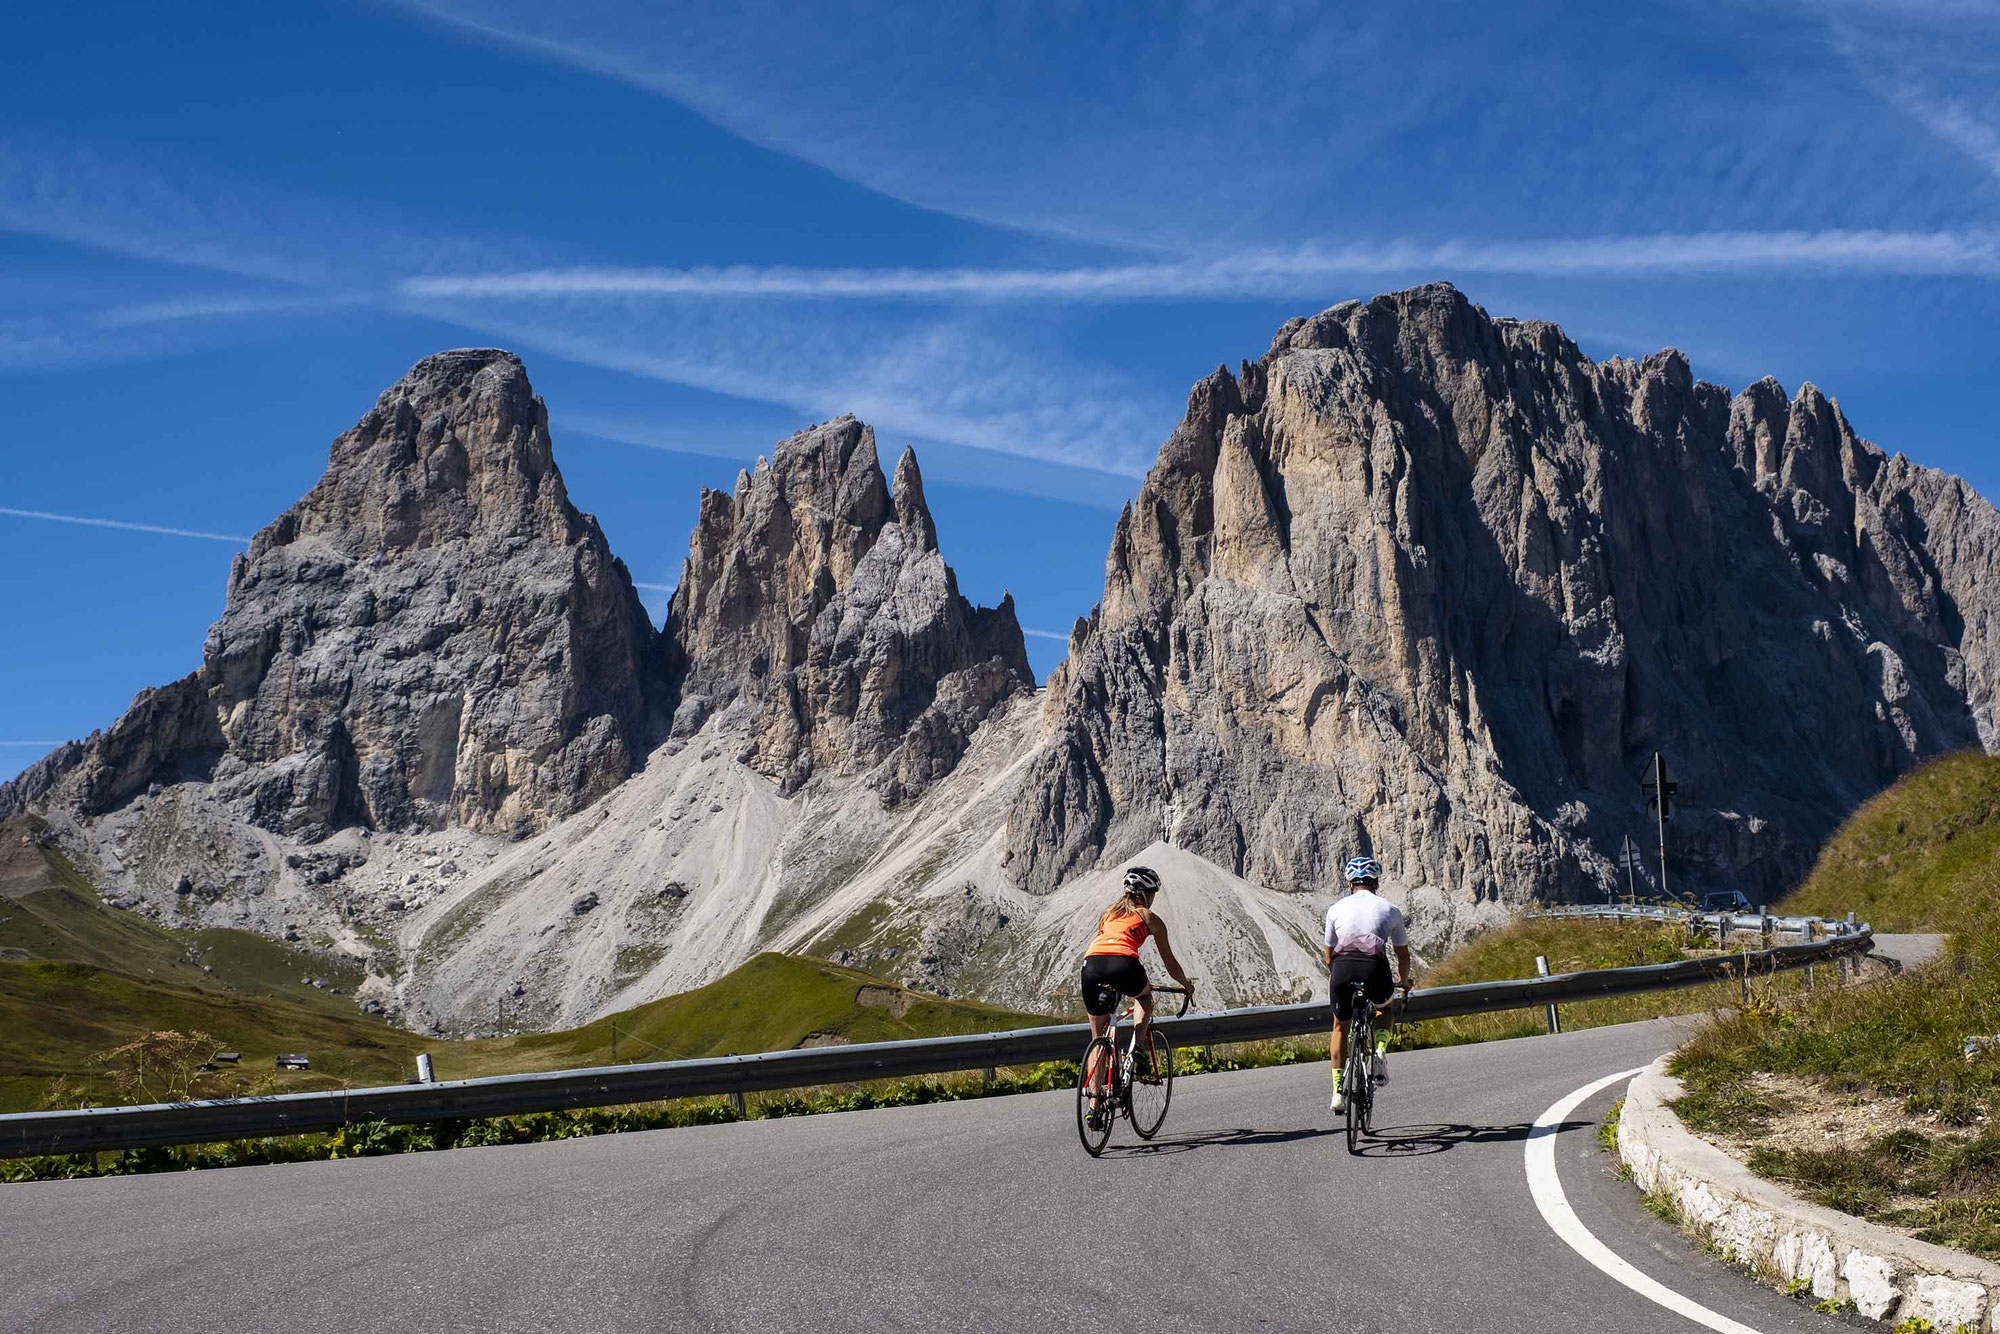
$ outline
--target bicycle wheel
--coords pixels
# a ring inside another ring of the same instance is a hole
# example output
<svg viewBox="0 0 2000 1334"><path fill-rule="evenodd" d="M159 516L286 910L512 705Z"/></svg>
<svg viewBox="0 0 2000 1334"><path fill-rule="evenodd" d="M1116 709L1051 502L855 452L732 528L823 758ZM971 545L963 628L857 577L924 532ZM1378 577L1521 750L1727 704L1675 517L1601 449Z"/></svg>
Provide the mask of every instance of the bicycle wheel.
<svg viewBox="0 0 2000 1334"><path fill-rule="evenodd" d="M1109 1038L1097 1037L1089 1043L1079 1069L1076 1112L1078 1132L1084 1148L1093 1156L1101 1155L1109 1140L1116 1113L1115 1099L1112 1094L1115 1052ZM1094 1065L1101 1095L1093 1110L1090 1085Z"/></svg>
<svg viewBox="0 0 2000 1334"><path fill-rule="evenodd" d="M1144 1052L1135 1064L1134 1076L1128 1092L1129 1110L1134 1130L1143 1139L1152 1139L1163 1122L1171 1100L1173 1076L1173 1052L1164 1035L1155 1029L1151 1035L1150 1060Z"/></svg>
<svg viewBox="0 0 2000 1334"><path fill-rule="evenodd" d="M1351 1154L1359 1154L1361 1138L1367 1134L1368 1102L1370 1095L1370 1057L1372 1050L1372 1027L1361 1013L1357 1015L1350 1025L1347 1050L1344 1063L1343 1088L1347 1147Z"/></svg>

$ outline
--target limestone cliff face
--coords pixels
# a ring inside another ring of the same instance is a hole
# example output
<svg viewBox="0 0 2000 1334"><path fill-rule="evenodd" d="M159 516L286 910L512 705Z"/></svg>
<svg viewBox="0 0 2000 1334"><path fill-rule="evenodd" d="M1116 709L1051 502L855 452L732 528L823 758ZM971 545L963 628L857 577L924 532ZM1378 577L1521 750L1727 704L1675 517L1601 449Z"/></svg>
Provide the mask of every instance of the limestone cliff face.
<svg viewBox="0 0 2000 1334"><path fill-rule="evenodd" d="M1879 452L1810 384L1790 399L1769 379L1737 395L1693 379L1680 353L1593 364L1553 325L1492 319L1450 287L1437 284L1287 323L1261 360L1205 379L1115 532L1102 605L1073 632L1071 657L1050 681L1045 715L1054 740L1009 813L1007 872L1034 892L1163 836L1259 884L1302 889L1325 885L1348 854L1374 850L1402 884L1435 887L1455 899L1565 897L1609 885L1608 856L1628 833L1648 845L1640 772L1656 747L1678 772L1687 804L1673 832L1683 884L1727 883L1774 895L1803 870L1812 848L1853 806L1928 754L2000 743L1995 713L1999 514L1958 481Z"/></svg>
<svg viewBox="0 0 2000 1334"><path fill-rule="evenodd" d="M975 729L1008 697L1034 687L1011 597L989 610L968 603L941 555L914 453L904 453L890 485L878 464L872 429L845 416L782 441L769 463L740 476L735 494L706 491L665 632L677 704L673 732L685 737L713 718L741 740L741 759L791 792L817 773L859 773L878 769L883 797L893 802L915 794L953 768Z"/></svg>
<svg viewBox="0 0 2000 1334"><path fill-rule="evenodd" d="M205 777L225 804L264 828L310 841L343 824L398 830L456 824L493 832L524 833L583 806L626 778L664 717L653 631L622 564L614 560L595 521L572 506L552 457L546 412L512 353L462 349L424 359L332 447L328 468L312 491L258 535L232 566L225 612L207 636L201 669L184 680L143 694L111 729L57 753L14 788L13 802L61 799L93 816L154 782Z"/></svg>

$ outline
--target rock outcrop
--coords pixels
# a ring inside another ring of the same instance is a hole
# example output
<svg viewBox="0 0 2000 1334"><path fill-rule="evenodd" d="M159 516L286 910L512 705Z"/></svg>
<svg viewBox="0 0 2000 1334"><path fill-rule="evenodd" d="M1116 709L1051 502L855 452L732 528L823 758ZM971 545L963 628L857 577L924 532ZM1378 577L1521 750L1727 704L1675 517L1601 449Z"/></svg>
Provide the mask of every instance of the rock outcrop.
<svg viewBox="0 0 2000 1334"><path fill-rule="evenodd" d="M519 836L580 808L625 780L665 721L655 636L629 578L593 519L571 505L552 456L546 411L512 353L466 349L425 358L332 447L327 470L312 491L258 535L232 566L225 612L207 636L201 669L175 684L145 692L112 728L50 757L0 797L0 805L56 800L89 817L157 782L202 777L227 807L262 828L310 842L343 825L402 830L451 824Z"/></svg>
<svg viewBox="0 0 2000 1334"><path fill-rule="evenodd" d="M677 704L673 732L686 737L711 721L741 740L740 760L794 792L815 773L844 774L875 770L882 797L892 803L912 797L952 770L974 731L1006 699L1034 686L1011 596L991 610L970 605L940 554L915 455L905 451L889 484L878 465L872 428L844 416L780 442L771 461L740 475L734 496L707 490L665 630Z"/></svg>
<svg viewBox="0 0 2000 1334"><path fill-rule="evenodd" d="M1883 456L1810 384L1790 399L1768 379L1737 395L1694 379L1680 353L1593 364L1553 325L1492 319L1450 287L1437 284L1287 323L1260 361L1205 379L1114 534L1102 605L1077 630L1045 704L1053 742L1009 813L1007 872L1035 893L1163 836L1258 884L1301 889L1326 884L1348 854L1375 850L1403 885L1429 887L1456 901L1571 897L1611 887L1608 857L1628 833L1647 843L1641 773L1655 748L1679 771L1684 805L1672 836L1684 887L1723 883L1771 896L1797 878L1814 847L1857 803L1929 754L2000 742L1994 707L2000 515L1955 479Z"/></svg>

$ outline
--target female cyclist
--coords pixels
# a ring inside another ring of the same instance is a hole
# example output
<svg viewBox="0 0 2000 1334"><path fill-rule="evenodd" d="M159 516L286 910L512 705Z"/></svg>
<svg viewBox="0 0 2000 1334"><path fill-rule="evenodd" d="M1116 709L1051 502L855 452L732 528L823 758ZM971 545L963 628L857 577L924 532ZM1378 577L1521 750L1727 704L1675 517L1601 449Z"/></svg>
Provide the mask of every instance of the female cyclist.
<svg viewBox="0 0 2000 1334"><path fill-rule="evenodd" d="M1146 971L1137 956L1149 936L1155 940L1163 963L1172 977L1192 995L1193 985L1171 949L1167 926L1151 906L1161 887L1161 877L1149 867L1133 866L1124 873L1122 894L1100 915L1096 937L1087 952L1081 972L1081 987L1094 1038L1105 1033L1124 997L1134 997L1138 1011L1137 1052L1151 1052L1152 990ZM1090 1070L1088 1085L1095 1092L1103 1087L1102 1072Z"/></svg>

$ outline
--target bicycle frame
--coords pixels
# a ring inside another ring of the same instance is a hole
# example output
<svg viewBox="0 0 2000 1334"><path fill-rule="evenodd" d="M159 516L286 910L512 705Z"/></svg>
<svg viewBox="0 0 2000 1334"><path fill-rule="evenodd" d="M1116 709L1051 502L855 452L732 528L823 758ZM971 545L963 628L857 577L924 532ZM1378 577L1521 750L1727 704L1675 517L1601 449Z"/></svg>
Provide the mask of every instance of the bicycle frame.
<svg viewBox="0 0 2000 1334"><path fill-rule="evenodd" d="M1105 1036L1110 1039L1112 1048L1111 1068L1106 1073L1106 1084L1099 1096L1110 1100L1114 1117L1128 1109L1137 1030L1137 997L1128 997L1123 1005L1110 1017ZM1191 993L1183 987L1153 987L1152 995L1180 995L1181 1004L1171 1017L1185 1015L1191 1003ZM1157 1004L1154 1017L1161 1017Z"/></svg>

